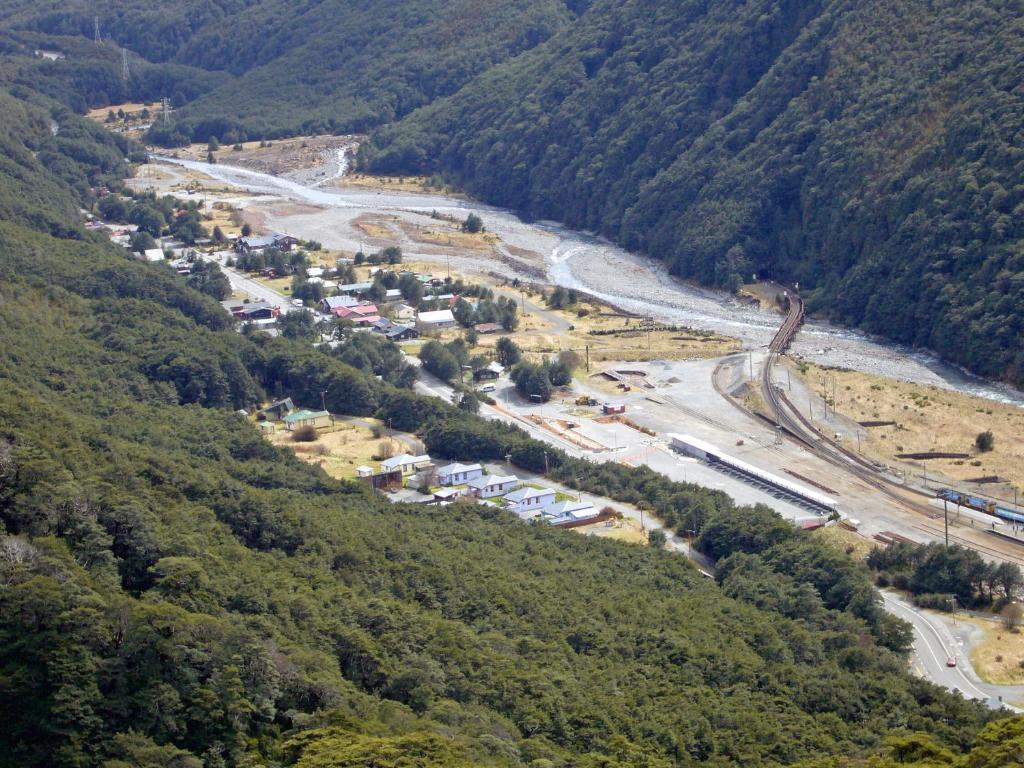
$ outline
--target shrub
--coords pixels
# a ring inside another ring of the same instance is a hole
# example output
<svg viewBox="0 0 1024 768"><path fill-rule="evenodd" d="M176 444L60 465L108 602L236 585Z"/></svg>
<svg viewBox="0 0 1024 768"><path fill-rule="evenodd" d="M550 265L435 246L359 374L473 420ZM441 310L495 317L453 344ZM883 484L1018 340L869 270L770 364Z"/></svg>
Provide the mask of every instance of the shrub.
<svg viewBox="0 0 1024 768"><path fill-rule="evenodd" d="M301 443L315 442L319 436L315 427L308 425L294 430L292 434L292 442Z"/></svg>
<svg viewBox="0 0 1024 768"><path fill-rule="evenodd" d="M994 446L994 436L992 432L987 430L977 434L975 441L975 446L979 452L989 452L993 450Z"/></svg>

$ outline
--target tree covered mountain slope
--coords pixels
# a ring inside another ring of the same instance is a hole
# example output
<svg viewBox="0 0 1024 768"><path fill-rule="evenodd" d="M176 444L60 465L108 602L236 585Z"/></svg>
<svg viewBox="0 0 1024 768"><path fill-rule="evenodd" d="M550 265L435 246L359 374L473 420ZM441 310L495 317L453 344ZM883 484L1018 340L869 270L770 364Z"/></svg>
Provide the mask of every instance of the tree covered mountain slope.
<svg viewBox="0 0 1024 768"><path fill-rule="evenodd" d="M668 262L675 274L730 288L756 273L800 283L814 311L908 344L927 347L984 375L1024 383L1024 20L1019 3L940 0L758 0L719 3L598 0L574 24L535 49L488 71L459 91L378 132L363 152L363 167L382 172L442 171L473 194L535 216L597 231Z"/></svg>
<svg viewBox="0 0 1024 768"><path fill-rule="evenodd" d="M637 768L861 763L874 753L906 764L952 765L970 752L979 767L1019 748L1021 720L1008 720L912 677L895 648L906 646L897 622L866 623L876 601L865 568L760 509L737 508L718 493L706 530L724 560L722 584L707 580L677 554L527 525L503 511L466 504L432 508L389 504L357 483L337 481L264 440L235 410L270 394L307 398L323 390L334 410L366 413L401 399L436 430L456 430L455 408L396 389L303 341L238 334L219 305L163 265L142 263L79 227L78 208L96 203L91 190L123 174L123 144L41 96L0 94L5 123L0 139L0 294L0 767L198 768L215 766ZM494 441L502 430L462 414L457 418ZM673 486L681 502L701 489Z"/></svg>
<svg viewBox="0 0 1024 768"><path fill-rule="evenodd" d="M360 131L395 119L439 97L453 93L474 76L501 61L536 45L567 25L586 1L540 0L512 3L495 0L395 0L383 3L370 0L219 0L215 2L150 3L137 0L97 3L82 0L45 4L6 0L0 4L0 20L18 42L69 48L68 61L46 62L30 69L62 72L85 87L89 107L103 106L103 95L113 103L128 98L169 96L180 109L172 130L154 130L154 139L167 144L213 136L230 143L241 137L266 138L303 133ZM127 49L140 72L122 84L119 45ZM80 43L93 40L95 19L110 42L92 50ZM88 78L77 77L84 67L91 71Z"/></svg>

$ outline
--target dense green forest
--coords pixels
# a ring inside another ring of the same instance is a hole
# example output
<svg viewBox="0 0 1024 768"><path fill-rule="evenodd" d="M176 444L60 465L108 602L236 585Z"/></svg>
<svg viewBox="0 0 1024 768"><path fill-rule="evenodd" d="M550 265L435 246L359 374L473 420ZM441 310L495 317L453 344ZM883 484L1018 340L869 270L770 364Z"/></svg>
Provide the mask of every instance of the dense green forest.
<svg viewBox="0 0 1024 768"><path fill-rule="evenodd" d="M538 48L485 73L450 98L442 99L378 134L364 147L363 166L384 173L443 171L452 181L485 200L608 235L626 246L666 260L675 274L731 288L757 274L800 283L812 310L902 342L931 349L986 376L1024 383L1024 18L1018 2L931 0L806 2L766 0L712 3L599 0L572 26Z"/></svg>
<svg viewBox="0 0 1024 768"><path fill-rule="evenodd" d="M47 93L78 111L127 100L172 99L173 121L154 125L149 138L165 146L216 137L222 142L308 133L376 130L360 156L364 168L383 173L441 172L452 183L490 202L599 233L664 261L681 277L732 289L755 274L801 284L813 312L940 355L988 377L1024 384L1024 185L1024 92L1024 18L1016 0L844 0L723 2L635 0L535 0L514 4L474 0L399 0L383 5L362 0L225 0L156 5L135 0L49 3L0 1L0 79ZM38 47L63 51L59 62L32 57ZM121 80L120 45L127 49L131 76ZM91 42L97 17L103 43Z"/></svg>
<svg viewBox="0 0 1024 768"><path fill-rule="evenodd" d="M439 456L511 449L516 463L535 468L544 445L384 381L300 340L236 333L217 302L162 265L142 263L79 227L79 208L96 204L93 188L116 185L132 148L41 96L0 94L3 122L0 179L0 733L0 766L402 766L663 767L673 765L782 765L843 755L843 760L969 760L980 767L1020 747L1019 725L913 678L905 670L906 629L879 616L867 570L761 509L738 509L722 494L622 468L590 469L555 453L555 474L618 497L638 496L668 516L700 515L701 546L721 563L720 584L703 578L680 555L523 524L507 513L470 504L428 508L389 504L355 483L336 481L267 442L234 409L287 393L303 404L323 392L333 412L390 416L422 433Z"/></svg>
<svg viewBox="0 0 1024 768"><path fill-rule="evenodd" d="M216 136L223 142L306 133L355 132L388 122L461 87L464 83L498 62L539 44L568 23L587 1L533 0L511 4L494 0L405 0L383 4L366 0L330 0L322 2L283 0L219 0L212 2L153 3L134 0L95 3L82 0L49 4L6 0L0 4L0 27L9 29L9 50L29 54L37 46L67 51L68 59L56 62L22 61L18 79L39 86L40 76L51 94L94 107L131 99L157 100L166 95L179 108L173 128L154 127L154 140L170 144ZM121 46L129 50L132 76L121 82ZM94 20L98 18L103 45L93 46Z"/></svg>

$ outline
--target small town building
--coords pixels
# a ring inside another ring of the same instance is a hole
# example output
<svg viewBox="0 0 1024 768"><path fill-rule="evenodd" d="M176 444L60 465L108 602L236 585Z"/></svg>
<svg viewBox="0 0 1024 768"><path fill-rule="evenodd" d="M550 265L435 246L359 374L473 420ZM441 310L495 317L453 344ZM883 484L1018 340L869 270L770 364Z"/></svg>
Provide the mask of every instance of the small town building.
<svg viewBox="0 0 1024 768"><path fill-rule="evenodd" d="M481 465L477 463L471 464L453 463L440 468L437 472L437 479L440 484L445 486L456 485L466 483L483 475L483 469Z"/></svg>
<svg viewBox="0 0 1024 768"><path fill-rule="evenodd" d="M287 252L295 248L299 242L297 238L283 233L274 233L269 235L240 237L235 241L234 250L241 254L259 253L268 249L272 249Z"/></svg>
<svg viewBox="0 0 1024 768"><path fill-rule="evenodd" d="M276 318L280 315L280 308L264 302L250 303L244 304L236 317L244 321L261 320Z"/></svg>
<svg viewBox="0 0 1024 768"><path fill-rule="evenodd" d="M234 317L240 317L246 302L239 300L226 300L221 302L220 302L226 311Z"/></svg>
<svg viewBox="0 0 1024 768"><path fill-rule="evenodd" d="M308 267L305 271L307 278L322 278L324 275L324 269L321 267Z"/></svg>
<svg viewBox="0 0 1024 768"><path fill-rule="evenodd" d="M494 360L486 366L476 370L472 373L475 381L497 380L504 371L504 366Z"/></svg>
<svg viewBox="0 0 1024 768"><path fill-rule="evenodd" d="M365 478L370 477L374 474L372 467L362 465L356 468L356 473L357 477L361 478Z"/></svg>
<svg viewBox="0 0 1024 768"><path fill-rule="evenodd" d="M338 286L338 291L343 294L357 295L369 291L373 286L373 282L362 282L360 283L343 284Z"/></svg>
<svg viewBox="0 0 1024 768"><path fill-rule="evenodd" d="M162 248L153 248L151 249L147 249L142 252L142 260L149 262L159 262L165 260L165 255Z"/></svg>
<svg viewBox="0 0 1024 768"><path fill-rule="evenodd" d="M555 526L576 524L599 517L599 511L591 502L568 500L567 501L557 502L544 507L540 511L540 515L545 522Z"/></svg>
<svg viewBox="0 0 1024 768"><path fill-rule="evenodd" d="M360 303L358 299L350 295L340 295L336 296L326 297L321 300L319 306L324 313L331 314L336 309L355 306Z"/></svg>
<svg viewBox="0 0 1024 768"><path fill-rule="evenodd" d="M440 503L449 503L457 499L462 495L462 491L460 489L452 488L441 488L433 492L433 501Z"/></svg>
<svg viewBox="0 0 1024 768"><path fill-rule="evenodd" d="M417 327L423 332L448 328L455 327L456 323L453 313L450 309L420 312L417 318Z"/></svg>
<svg viewBox="0 0 1024 768"><path fill-rule="evenodd" d="M348 307L339 307L333 310L332 314L341 319L347 319L358 325L371 326L381 320L379 310L375 304L365 302Z"/></svg>
<svg viewBox="0 0 1024 768"><path fill-rule="evenodd" d="M385 297L384 299L386 303L392 303L401 301L403 297L400 289L387 289L385 292Z"/></svg>
<svg viewBox="0 0 1024 768"><path fill-rule="evenodd" d="M404 453L381 462L381 473L387 473L395 471L400 471L403 476L407 477L424 470L431 468L433 464L431 457L426 454L414 456L407 453Z"/></svg>
<svg viewBox="0 0 1024 768"><path fill-rule="evenodd" d="M626 408L625 404L616 404L606 403L602 405L602 412L607 415L617 414L621 414L625 412Z"/></svg>
<svg viewBox="0 0 1024 768"><path fill-rule="evenodd" d="M316 428L331 426L331 417L329 412L325 410L315 411L302 409L289 414L283 418L286 431L294 431L300 428L310 426Z"/></svg>
<svg viewBox="0 0 1024 768"><path fill-rule="evenodd" d="M545 488L536 488L529 486L523 486L505 495L503 499L507 507L518 514L534 510L538 511L554 503L556 499L556 491Z"/></svg>
<svg viewBox="0 0 1024 768"><path fill-rule="evenodd" d="M391 314L392 318L399 321L413 320L414 321L416 317L416 309L410 305L404 304L398 304L392 309Z"/></svg>
<svg viewBox="0 0 1024 768"><path fill-rule="evenodd" d="M258 411L256 415L258 419L270 421L279 421L289 414L295 411L295 407L291 398L284 399L275 401L268 406Z"/></svg>
<svg viewBox="0 0 1024 768"><path fill-rule="evenodd" d="M468 481L468 493L477 498L485 499L503 496L519 483L519 479L515 475L503 476L491 474L485 476L481 476Z"/></svg>

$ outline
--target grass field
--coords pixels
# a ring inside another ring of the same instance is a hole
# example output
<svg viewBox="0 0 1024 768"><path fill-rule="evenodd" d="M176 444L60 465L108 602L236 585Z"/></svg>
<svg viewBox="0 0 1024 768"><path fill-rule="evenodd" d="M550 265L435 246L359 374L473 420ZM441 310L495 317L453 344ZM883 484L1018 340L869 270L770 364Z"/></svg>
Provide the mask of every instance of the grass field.
<svg viewBox="0 0 1024 768"><path fill-rule="evenodd" d="M971 651L971 662L978 674L986 681L993 684L1008 685L1024 684L1024 632L1018 631L1014 633L1007 630L1001 621L987 621L975 618L965 618L964 620L982 629L985 634L985 639Z"/></svg>
<svg viewBox="0 0 1024 768"><path fill-rule="evenodd" d="M322 467L326 473L335 478L346 479L355 477L357 466L368 465L376 468L378 462L374 457L390 452L390 456L402 453L404 446L394 438L375 438L372 429L350 424L339 423L336 427L319 431L318 440L310 443L296 443L291 440L291 433L280 430L269 436L272 443L292 449L299 458Z"/></svg>
<svg viewBox="0 0 1024 768"><path fill-rule="evenodd" d="M863 452L889 462L897 462L896 454L933 451L971 453L968 459L928 460L927 467L959 480L997 474L1019 488L1024 487L1024 409L941 389L850 371L831 369L806 364L802 367L804 380L816 391L821 392L823 376L834 376L838 412L856 421L891 420L897 422L895 426L865 429L869 436L862 444ZM975 436L988 429L995 437L994 451L978 453L974 447ZM1005 486L992 491L1005 493Z"/></svg>

